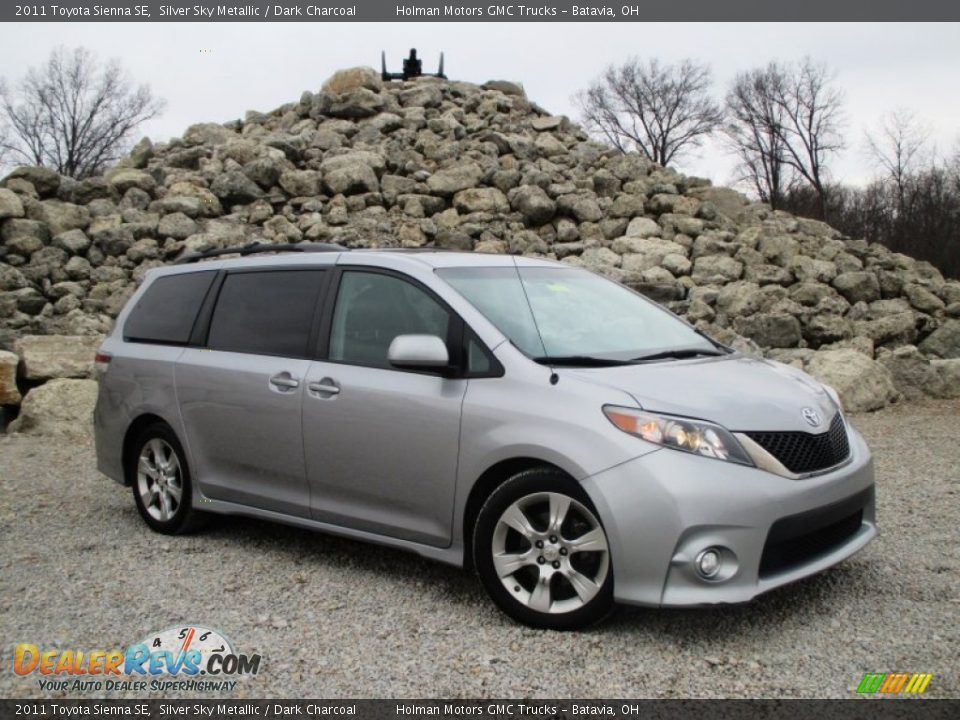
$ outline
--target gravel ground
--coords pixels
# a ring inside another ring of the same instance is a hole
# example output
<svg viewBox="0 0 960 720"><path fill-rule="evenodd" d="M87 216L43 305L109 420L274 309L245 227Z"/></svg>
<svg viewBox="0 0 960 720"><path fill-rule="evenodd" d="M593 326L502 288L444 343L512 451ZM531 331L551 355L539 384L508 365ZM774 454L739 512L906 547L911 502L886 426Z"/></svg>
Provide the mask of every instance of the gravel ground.
<svg viewBox="0 0 960 720"><path fill-rule="evenodd" d="M745 606L687 610L623 609L602 626L584 633L547 633L520 627L495 610L472 575L404 553L261 522L229 519L196 536L169 538L150 533L139 519L128 491L97 474L91 445L16 436L0 438L0 697L51 696L9 669L14 643L31 642L43 647L87 649L124 647L151 632L188 621L223 630L241 652L264 654L261 675L238 685L234 697L849 697L863 673L898 670L934 673L927 696L958 697L960 578L958 471L960 464L960 401L902 406L853 419L875 451L881 536L858 556L819 576L773 592Z"/></svg>

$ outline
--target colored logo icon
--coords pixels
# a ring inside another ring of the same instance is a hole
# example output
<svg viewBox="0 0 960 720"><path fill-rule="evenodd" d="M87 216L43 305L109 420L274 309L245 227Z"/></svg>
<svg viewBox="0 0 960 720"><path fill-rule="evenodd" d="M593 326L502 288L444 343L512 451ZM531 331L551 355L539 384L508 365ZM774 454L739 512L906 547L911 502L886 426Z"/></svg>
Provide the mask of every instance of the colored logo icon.
<svg viewBox="0 0 960 720"><path fill-rule="evenodd" d="M859 694L920 694L924 693L932 678L932 673L917 673L895 672L893 673L866 673L860 683L856 691Z"/></svg>

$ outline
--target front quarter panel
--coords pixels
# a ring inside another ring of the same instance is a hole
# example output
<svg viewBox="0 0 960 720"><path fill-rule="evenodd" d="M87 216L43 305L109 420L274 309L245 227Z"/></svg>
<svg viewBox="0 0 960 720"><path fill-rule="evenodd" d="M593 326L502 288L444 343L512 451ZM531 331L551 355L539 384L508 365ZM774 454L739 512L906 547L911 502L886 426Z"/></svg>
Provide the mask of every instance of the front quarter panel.
<svg viewBox="0 0 960 720"><path fill-rule="evenodd" d="M502 461L521 458L535 459L557 466L578 481L616 465L656 450L656 446L617 430L602 413L604 404L636 406L634 399L625 392L579 379L563 372L555 385L550 382L551 369L533 363L507 342L495 353L506 369L504 377L471 380L464 398L458 483L455 539L463 539L463 517L466 500L473 485L487 470Z"/></svg>

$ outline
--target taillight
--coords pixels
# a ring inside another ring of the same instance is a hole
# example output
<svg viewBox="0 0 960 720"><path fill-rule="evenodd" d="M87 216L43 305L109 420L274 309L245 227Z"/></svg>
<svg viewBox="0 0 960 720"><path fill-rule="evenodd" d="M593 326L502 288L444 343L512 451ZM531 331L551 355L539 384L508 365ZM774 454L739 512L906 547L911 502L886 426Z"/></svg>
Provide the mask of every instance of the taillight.
<svg viewBox="0 0 960 720"><path fill-rule="evenodd" d="M97 373L104 373L108 368L112 355L101 351L98 351L95 356L94 361L94 367Z"/></svg>

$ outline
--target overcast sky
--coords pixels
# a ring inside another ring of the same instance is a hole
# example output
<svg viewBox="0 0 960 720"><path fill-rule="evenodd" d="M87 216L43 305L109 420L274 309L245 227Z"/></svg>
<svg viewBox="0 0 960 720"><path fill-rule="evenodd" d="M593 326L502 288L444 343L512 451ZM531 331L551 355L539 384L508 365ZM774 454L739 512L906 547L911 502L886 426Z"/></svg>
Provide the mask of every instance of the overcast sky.
<svg viewBox="0 0 960 720"><path fill-rule="evenodd" d="M378 67L381 49L386 50L390 69L397 70L409 47L419 48L426 70L434 70L440 50L445 53L448 77L480 83L493 78L522 81L530 98L553 113L577 116L570 96L597 76L606 65L636 54L673 61L692 56L712 65L718 99L736 72L774 60L796 60L807 54L832 66L846 95L846 149L832 166L835 178L863 181L872 171L863 150L863 131L898 105L910 109L928 125L940 152L951 152L960 142L960 24L774 24L412 23L373 24L269 23L157 23L150 24L122 23L7 23L0 31L0 72L9 82L59 44L87 46L103 58L120 58L136 80L149 83L168 104L164 115L143 128L154 141L178 135L193 122L234 120L250 109L266 111L299 98L303 90L316 90L335 69L365 64ZM718 145L711 144L680 162L680 169L722 183L730 179L732 162Z"/></svg>

